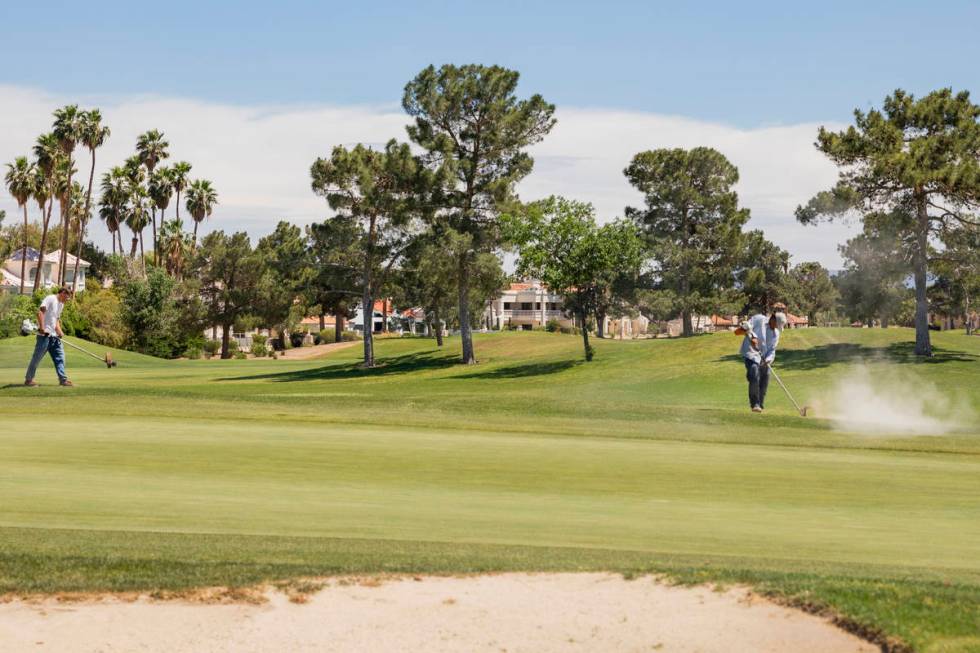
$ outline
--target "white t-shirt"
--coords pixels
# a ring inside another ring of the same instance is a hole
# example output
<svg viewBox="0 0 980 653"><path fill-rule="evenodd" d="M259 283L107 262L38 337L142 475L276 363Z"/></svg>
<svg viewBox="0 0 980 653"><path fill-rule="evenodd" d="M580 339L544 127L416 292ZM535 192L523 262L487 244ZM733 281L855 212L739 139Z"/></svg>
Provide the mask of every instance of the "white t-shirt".
<svg viewBox="0 0 980 653"><path fill-rule="evenodd" d="M40 306L44 313L44 319L42 329L49 334L57 334L56 327L64 308L64 304L60 302L57 294L53 294L45 297Z"/></svg>

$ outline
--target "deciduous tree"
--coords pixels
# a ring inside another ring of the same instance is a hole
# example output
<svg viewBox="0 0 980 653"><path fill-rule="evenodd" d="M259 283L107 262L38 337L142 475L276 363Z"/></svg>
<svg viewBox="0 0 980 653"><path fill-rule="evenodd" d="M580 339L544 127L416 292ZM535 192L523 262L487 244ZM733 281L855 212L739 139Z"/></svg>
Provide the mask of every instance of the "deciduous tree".
<svg viewBox="0 0 980 653"><path fill-rule="evenodd" d="M518 246L519 256L517 266L518 274L540 278L550 291L563 295L565 309L574 311L581 321L586 361L592 360L593 352L585 326L587 317L595 314L599 298L605 292L611 280L624 275L638 276L643 259L643 243L639 230L632 222L618 221L597 227L592 205L556 197L526 205L507 219L509 238Z"/></svg>

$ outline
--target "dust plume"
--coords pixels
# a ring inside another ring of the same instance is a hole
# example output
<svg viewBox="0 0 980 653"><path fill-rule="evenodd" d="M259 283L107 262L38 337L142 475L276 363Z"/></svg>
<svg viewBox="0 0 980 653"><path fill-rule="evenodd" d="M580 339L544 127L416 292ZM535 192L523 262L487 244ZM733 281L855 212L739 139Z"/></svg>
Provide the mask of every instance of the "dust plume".
<svg viewBox="0 0 980 653"><path fill-rule="evenodd" d="M967 402L945 392L933 383L924 380L893 365L875 365L861 364L850 369L838 380L820 411L830 419L836 430L869 435L941 435L961 430L974 422L975 414Z"/></svg>

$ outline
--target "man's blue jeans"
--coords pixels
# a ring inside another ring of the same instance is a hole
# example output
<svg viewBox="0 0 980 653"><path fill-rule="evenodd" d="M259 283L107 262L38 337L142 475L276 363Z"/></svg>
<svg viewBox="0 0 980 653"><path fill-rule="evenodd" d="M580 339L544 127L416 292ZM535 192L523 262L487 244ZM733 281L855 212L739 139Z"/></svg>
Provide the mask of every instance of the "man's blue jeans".
<svg viewBox="0 0 980 653"><path fill-rule="evenodd" d="M37 367L46 353L50 354L52 360L59 380L63 382L67 380L64 364L65 360L63 347L61 339L53 336L37 335L35 347L26 375L25 380L30 381L34 379L36 373Z"/></svg>
<svg viewBox="0 0 980 653"><path fill-rule="evenodd" d="M767 391L769 379L769 368L747 358L744 359L746 370L746 376L749 386L749 399L750 407L758 406L764 409L764 403Z"/></svg>

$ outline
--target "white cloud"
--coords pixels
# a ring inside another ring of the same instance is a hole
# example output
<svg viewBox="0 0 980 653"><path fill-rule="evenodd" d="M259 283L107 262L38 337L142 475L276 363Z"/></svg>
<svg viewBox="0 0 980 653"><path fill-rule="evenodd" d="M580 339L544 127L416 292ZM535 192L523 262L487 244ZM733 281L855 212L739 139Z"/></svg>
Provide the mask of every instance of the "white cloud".
<svg viewBox="0 0 980 653"><path fill-rule="evenodd" d="M324 218L329 213L324 201L310 192L308 167L316 157L328 154L333 145L365 142L381 144L393 137L404 139L407 118L398 106L238 106L167 97L110 97L68 98L20 87L0 85L0 160L7 161L29 152L37 135L50 128L52 110L69 102L100 107L113 133L107 145L97 153L97 175L131 154L138 134L153 127L162 130L171 144L171 158L193 163L192 175L211 179L219 192L220 205L203 229L248 230L254 237L269 232L280 218L301 224ZM750 227L763 229L768 237L794 254L794 260L818 260L831 267L840 266L836 246L852 231L839 225L805 229L792 219L795 206L834 182L836 174L832 165L812 147L817 124L742 129L678 117L616 110L563 108L558 111L558 126L534 151L536 168L519 189L525 200L554 193L593 202L604 219L619 217L627 204L637 205L641 199L621 174L634 153L648 148L711 146L725 154L740 170L739 192L742 203L753 211ZM13 218L16 206L6 193L0 193L0 206ZM109 244L103 226L93 225L92 235L100 243ZM82 178L88 174L88 158L78 161Z"/></svg>

